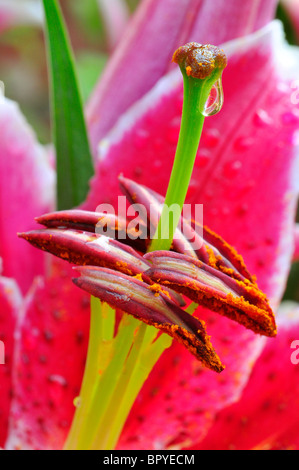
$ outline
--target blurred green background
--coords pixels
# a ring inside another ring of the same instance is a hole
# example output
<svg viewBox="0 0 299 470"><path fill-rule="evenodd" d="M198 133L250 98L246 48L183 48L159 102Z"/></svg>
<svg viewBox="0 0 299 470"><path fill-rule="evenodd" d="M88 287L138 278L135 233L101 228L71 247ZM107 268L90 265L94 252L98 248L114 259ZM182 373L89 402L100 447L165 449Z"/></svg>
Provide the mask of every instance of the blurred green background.
<svg viewBox="0 0 299 470"><path fill-rule="evenodd" d="M47 67L43 33L41 29L35 27L17 26L0 34L0 78L5 84L5 92L6 96L17 101L20 105L29 122L36 131L41 143L50 143L50 131L49 112ZM77 65L77 70L83 98L85 102L103 70L110 52L104 22L100 14L96 0L86 0L82 1L64 0L61 4L75 53ZM139 0L126 0L130 12L134 12Z"/></svg>

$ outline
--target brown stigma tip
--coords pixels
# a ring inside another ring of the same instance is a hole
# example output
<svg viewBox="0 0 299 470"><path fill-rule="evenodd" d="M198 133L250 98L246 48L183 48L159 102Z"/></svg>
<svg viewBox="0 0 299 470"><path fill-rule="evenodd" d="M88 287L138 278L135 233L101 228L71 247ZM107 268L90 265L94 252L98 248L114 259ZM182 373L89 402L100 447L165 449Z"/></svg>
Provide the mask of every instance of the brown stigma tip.
<svg viewBox="0 0 299 470"><path fill-rule="evenodd" d="M204 79L208 77L217 70L223 70L227 64L227 59L223 50L213 45L203 45L193 42L191 42L183 46L176 50L173 56L173 62L177 63L181 69L184 68L188 76L192 76L193 78Z"/></svg>

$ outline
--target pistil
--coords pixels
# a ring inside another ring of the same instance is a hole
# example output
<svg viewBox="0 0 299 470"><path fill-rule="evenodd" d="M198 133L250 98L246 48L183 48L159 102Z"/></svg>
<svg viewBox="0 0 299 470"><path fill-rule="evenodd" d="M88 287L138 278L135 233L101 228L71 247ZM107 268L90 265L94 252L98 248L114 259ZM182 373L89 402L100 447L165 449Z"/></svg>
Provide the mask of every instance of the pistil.
<svg viewBox="0 0 299 470"><path fill-rule="evenodd" d="M177 228L187 193L193 169L205 118L208 114L207 107L211 109L211 114L215 114L215 108L208 101L213 85L217 84L218 89L223 90L220 85L222 73L227 64L224 52L214 46L191 43L178 49L173 56L173 61L179 65L183 76L184 86L184 94L183 109L180 133L176 154L164 205L158 227L150 247L150 251L169 250L171 246L176 228ZM222 102L222 97L218 95L217 100ZM219 105L217 111L221 110Z"/></svg>

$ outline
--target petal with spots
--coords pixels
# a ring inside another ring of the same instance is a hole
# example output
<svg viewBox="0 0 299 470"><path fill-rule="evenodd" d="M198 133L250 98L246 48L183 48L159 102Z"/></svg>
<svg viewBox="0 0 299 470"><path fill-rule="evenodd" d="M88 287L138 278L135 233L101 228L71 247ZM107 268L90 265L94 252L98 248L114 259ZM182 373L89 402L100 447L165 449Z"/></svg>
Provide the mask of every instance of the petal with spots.
<svg viewBox="0 0 299 470"><path fill-rule="evenodd" d="M66 438L75 410L73 400L79 393L85 362L88 341L90 312L88 295L74 286L71 281L74 272L67 264L59 260L54 260L52 266L50 275L47 279L37 278L33 287L27 297L25 307L25 313L19 328L14 369L14 396L11 412L9 435L6 447L10 449L61 449Z"/></svg>
<svg viewBox="0 0 299 470"><path fill-rule="evenodd" d="M264 339L258 338L253 333L234 322L204 309L199 308L195 316L205 321L207 332L211 335L214 348L226 367L222 374L216 374L203 368L198 361L194 360L193 356L180 345L174 343L172 347L165 352L153 370L137 399L132 409L118 444L118 449L127 450L145 449L152 450L175 448L191 445L203 438L212 424L216 413L223 408L239 398L241 392L246 383L253 364L261 349ZM151 410L160 410L156 414ZM233 340L238 337L238 341Z"/></svg>
<svg viewBox="0 0 299 470"><path fill-rule="evenodd" d="M34 229L35 225L34 217L51 209L54 202L54 170L51 168L45 148L38 144L35 136L22 115L17 104L5 98L0 92L0 125L1 129L0 152L0 255L3 259L3 275L15 278L24 292L29 288L35 275L43 273L45 268L45 256L28 245L24 245L23 241L17 239L17 231Z"/></svg>
<svg viewBox="0 0 299 470"><path fill-rule="evenodd" d="M21 312L22 304L22 298L18 288L13 280L4 277L0 277L0 351L0 394L1 398L0 403L0 447L3 447L7 434L8 418L12 395L12 369L13 361L14 339L14 335L16 324ZM4 352L4 357L1 356Z"/></svg>
<svg viewBox="0 0 299 470"><path fill-rule="evenodd" d="M299 336L299 307L292 305L282 310L278 327L279 333L275 341L269 339L254 367L250 378L239 401L221 412L217 416L214 424L205 438L196 448L213 450L220 449L224 450L235 449L254 449L258 450L299 449L298 430L299 364L298 356Z"/></svg>

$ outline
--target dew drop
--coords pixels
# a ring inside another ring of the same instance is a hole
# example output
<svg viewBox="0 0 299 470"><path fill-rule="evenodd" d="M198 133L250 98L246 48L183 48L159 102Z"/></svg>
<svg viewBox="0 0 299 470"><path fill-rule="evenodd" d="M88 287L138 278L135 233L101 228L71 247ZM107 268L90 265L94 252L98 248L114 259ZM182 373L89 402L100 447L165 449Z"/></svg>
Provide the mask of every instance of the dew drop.
<svg viewBox="0 0 299 470"><path fill-rule="evenodd" d="M63 376L56 374L51 374L53 375L49 375L48 379L49 383L53 384L57 384L61 386L62 387L66 387L67 385L67 381Z"/></svg>
<svg viewBox="0 0 299 470"><path fill-rule="evenodd" d="M269 115L268 112L263 109L259 109L255 114L253 120L254 120L254 124L258 127L264 127L268 126L272 123L272 119Z"/></svg>
<svg viewBox="0 0 299 470"><path fill-rule="evenodd" d="M221 78L219 78L215 83L212 88L210 94L210 95L205 105L204 112L203 110L203 115L207 117L217 114L221 109L222 108L224 99L222 83Z"/></svg>
<svg viewBox="0 0 299 470"><path fill-rule="evenodd" d="M222 215L227 216L230 214L230 209L227 207L222 207L221 210Z"/></svg>
<svg viewBox="0 0 299 470"><path fill-rule="evenodd" d="M177 117L173 119L168 128L166 132L166 137L169 144L177 144L179 135L180 127L180 123L181 121Z"/></svg>
<svg viewBox="0 0 299 470"><path fill-rule="evenodd" d="M238 209L237 210L237 215L239 216L243 216L247 214L249 210L249 208L248 204L244 203L245 204L240 205Z"/></svg>
<svg viewBox="0 0 299 470"><path fill-rule="evenodd" d="M288 125L295 125L298 123L299 119L299 117L297 113L293 112L286 112L281 115L281 120L283 124Z"/></svg>
<svg viewBox="0 0 299 470"><path fill-rule="evenodd" d="M24 337L23 341L24 343L24 347L29 351L36 349L39 339L40 334L39 331L40 330L34 329L32 331L25 334Z"/></svg>
<svg viewBox="0 0 299 470"><path fill-rule="evenodd" d="M63 401L65 397L65 389L67 388L68 384L67 380L63 377L59 375L53 374L48 377L49 387L48 386L49 397L53 402L55 406L59 406Z"/></svg>
<svg viewBox="0 0 299 470"><path fill-rule="evenodd" d="M129 296L122 294L113 293L113 297L119 301L122 302L129 302L131 300Z"/></svg>
<svg viewBox="0 0 299 470"><path fill-rule="evenodd" d="M223 170L223 175L227 178L231 179L235 177L238 174L242 167L242 162L238 160L233 160L235 161L231 161L225 164Z"/></svg>
<svg viewBox="0 0 299 470"><path fill-rule="evenodd" d="M135 147L139 150L142 150L147 147L148 133L146 130L140 129L139 129L134 137L134 143Z"/></svg>
<svg viewBox="0 0 299 470"><path fill-rule="evenodd" d="M199 168L202 168L206 166L211 160L211 154L208 150L204 149L200 149L197 155L196 161L195 162L195 166Z"/></svg>
<svg viewBox="0 0 299 470"><path fill-rule="evenodd" d="M163 163L162 161L157 159L158 160L154 160L153 165L153 166L155 169L159 169L161 168Z"/></svg>
<svg viewBox="0 0 299 470"><path fill-rule="evenodd" d="M247 150L254 144L254 140L253 138L244 136L239 138L234 142L234 146L235 150L240 151L242 152Z"/></svg>
<svg viewBox="0 0 299 470"><path fill-rule="evenodd" d="M205 193L205 198L209 200L210 200L212 199L214 195L213 191L208 189Z"/></svg>
<svg viewBox="0 0 299 470"><path fill-rule="evenodd" d="M203 141L207 147L211 148L215 148L218 144L220 140L220 133L218 129L212 128L214 129L210 129L204 133L203 137Z"/></svg>
<svg viewBox="0 0 299 470"><path fill-rule="evenodd" d="M74 399L73 403L76 408L79 408L81 405L81 398L82 397L78 396Z"/></svg>

